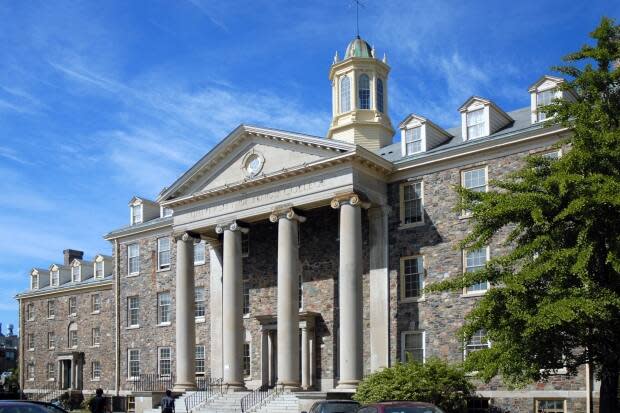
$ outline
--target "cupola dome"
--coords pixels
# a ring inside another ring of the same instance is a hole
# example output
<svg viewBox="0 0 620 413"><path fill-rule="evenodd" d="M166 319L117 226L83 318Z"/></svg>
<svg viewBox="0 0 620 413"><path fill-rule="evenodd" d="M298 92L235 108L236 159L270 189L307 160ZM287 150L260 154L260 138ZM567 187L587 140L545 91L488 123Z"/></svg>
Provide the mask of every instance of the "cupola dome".
<svg viewBox="0 0 620 413"><path fill-rule="evenodd" d="M374 57L372 48L369 43L357 36L355 39L350 42L346 50L345 55L345 59L352 57L370 58Z"/></svg>

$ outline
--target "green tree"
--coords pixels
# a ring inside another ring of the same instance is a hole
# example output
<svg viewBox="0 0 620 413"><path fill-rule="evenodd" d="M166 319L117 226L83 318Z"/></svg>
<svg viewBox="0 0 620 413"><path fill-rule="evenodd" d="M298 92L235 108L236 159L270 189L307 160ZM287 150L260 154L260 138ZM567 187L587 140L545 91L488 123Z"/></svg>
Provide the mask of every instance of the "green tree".
<svg viewBox="0 0 620 413"><path fill-rule="evenodd" d="M374 373L364 379L358 387L354 399L364 404L386 400L402 400L423 401L435 404L448 412L459 412L465 410L467 398L472 396L475 387L468 380L462 367L451 365L437 358L430 358L424 364L412 361L405 363L397 363L393 366Z"/></svg>
<svg viewBox="0 0 620 413"><path fill-rule="evenodd" d="M430 286L428 292L460 289L477 281L489 280L493 286L467 317L462 332L466 339L483 328L493 344L491 348L467 356L466 368L477 371L484 380L500 374L509 385L523 385L534 380L546 379L552 369L566 367L569 374L575 374L579 366L590 363L596 376L601 380L600 409L602 413L618 412L618 379L620 368L620 70L620 28L612 19L604 18L591 35L596 45L587 45L563 59L571 65L554 68L570 78L560 88L576 92L576 100L556 100L545 108L549 126L568 131L560 144L567 149L559 160L551 160L538 156L530 156L521 170L490 183L494 189L485 194L457 188L462 198L457 210L470 209L473 216L471 234L460 244L464 249L481 247L504 235L510 252L489 261L483 270Z"/></svg>

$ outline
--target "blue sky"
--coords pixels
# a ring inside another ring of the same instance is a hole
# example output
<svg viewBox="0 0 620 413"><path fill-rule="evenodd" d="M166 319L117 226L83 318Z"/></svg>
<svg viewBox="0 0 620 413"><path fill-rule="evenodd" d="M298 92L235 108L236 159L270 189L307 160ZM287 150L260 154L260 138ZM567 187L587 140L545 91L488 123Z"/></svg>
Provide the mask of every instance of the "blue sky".
<svg viewBox="0 0 620 413"><path fill-rule="evenodd" d="M134 194L152 198L240 123L279 128L324 136L330 119L330 86L326 76L336 49L341 56L355 33L355 12L350 0L285 1L281 0L211 1L207 0L91 1L0 1L0 230L0 322L19 324L14 294L27 288L29 269L61 261L63 248L84 249L87 258L112 251L101 235L128 222L127 203ZM620 1L500 1L366 0L360 15L360 35L375 47L380 57L385 52L392 69L389 92L391 121L396 125L410 112L420 113L446 128L458 124L458 107L473 93L493 100L507 111L529 105L527 86L583 43L602 15L620 17Z"/></svg>

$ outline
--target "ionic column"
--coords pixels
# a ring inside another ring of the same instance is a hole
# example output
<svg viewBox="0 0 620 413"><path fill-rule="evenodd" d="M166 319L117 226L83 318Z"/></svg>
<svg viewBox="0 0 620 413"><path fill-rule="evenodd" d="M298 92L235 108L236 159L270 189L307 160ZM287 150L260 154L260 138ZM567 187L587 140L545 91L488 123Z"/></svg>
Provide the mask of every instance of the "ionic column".
<svg viewBox="0 0 620 413"><path fill-rule="evenodd" d="M339 280L338 284L339 296L339 377L338 388L356 388L363 376L362 348L362 257L361 202L359 196L354 193L345 198L341 197L331 201L331 206L336 209L340 208L340 229Z"/></svg>
<svg viewBox="0 0 620 413"><path fill-rule="evenodd" d="M293 388L299 388L299 305L298 290L299 286L298 241L298 222L304 222L305 218L296 214L294 210L289 209L284 211L274 212L270 217L270 221L278 224L278 265L277 288L277 309L278 383L286 387Z"/></svg>
<svg viewBox="0 0 620 413"><path fill-rule="evenodd" d="M302 359L301 368L302 369L301 384L302 389L306 390L310 388L310 353L309 342L308 329L306 325L301 326L301 355Z"/></svg>
<svg viewBox="0 0 620 413"><path fill-rule="evenodd" d="M219 240L210 239L208 243L210 270L210 281L209 290L210 296L209 307L210 311L209 315L210 325L210 352L211 378L223 378L222 342L223 326L222 302L223 284L222 286L223 267L222 244Z"/></svg>
<svg viewBox="0 0 620 413"><path fill-rule="evenodd" d="M196 388L195 375L195 335L194 296L195 292L194 277L194 236L188 233L184 233L176 238L176 290L175 294L176 314L176 380L174 391L183 392Z"/></svg>
<svg viewBox="0 0 620 413"><path fill-rule="evenodd" d="M242 259L241 234L249 230L234 222L228 225L219 225L215 228L217 233L223 233L223 264L222 327L223 384L234 389L240 389L245 388L243 374L243 349L244 333L242 308L243 302Z"/></svg>

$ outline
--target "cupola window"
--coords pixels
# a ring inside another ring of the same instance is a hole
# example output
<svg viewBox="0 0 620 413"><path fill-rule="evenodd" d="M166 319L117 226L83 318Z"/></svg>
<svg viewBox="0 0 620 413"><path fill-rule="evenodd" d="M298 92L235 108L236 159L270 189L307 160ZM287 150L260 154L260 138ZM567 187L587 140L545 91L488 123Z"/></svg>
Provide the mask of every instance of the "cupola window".
<svg viewBox="0 0 620 413"><path fill-rule="evenodd" d="M485 130L484 109L478 109L467 113L467 135L468 139L472 139L484 136Z"/></svg>
<svg viewBox="0 0 620 413"><path fill-rule="evenodd" d="M359 109L370 109L370 81L368 75L362 74L359 78L358 95L359 93Z"/></svg>
<svg viewBox="0 0 620 413"><path fill-rule="evenodd" d="M351 110L350 82L350 77L345 75L341 78L340 85L340 112L343 113L347 112Z"/></svg>
<svg viewBox="0 0 620 413"><path fill-rule="evenodd" d="M382 79L377 79L376 84L376 96L377 110L382 113L384 112L384 92L383 83Z"/></svg>

